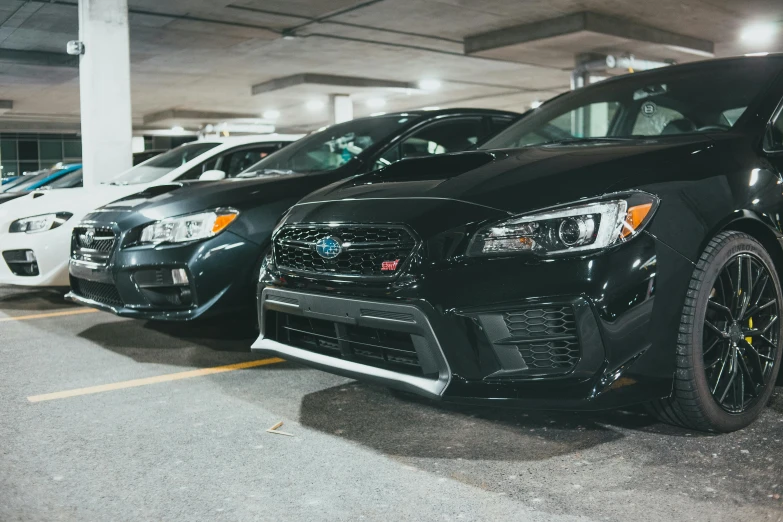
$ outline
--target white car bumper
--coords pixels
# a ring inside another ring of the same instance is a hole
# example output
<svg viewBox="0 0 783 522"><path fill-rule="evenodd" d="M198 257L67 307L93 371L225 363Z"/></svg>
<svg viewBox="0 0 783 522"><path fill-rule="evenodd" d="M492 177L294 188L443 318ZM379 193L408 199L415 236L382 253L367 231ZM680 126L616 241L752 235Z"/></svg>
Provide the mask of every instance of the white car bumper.
<svg viewBox="0 0 783 522"><path fill-rule="evenodd" d="M0 284L49 287L69 286L68 267L72 227L70 222L57 228L44 232L35 234L17 233L8 233L0 234ZM14 250L32 250L37 262L39 275L33 276L15 275L1 253Z"/></svg>

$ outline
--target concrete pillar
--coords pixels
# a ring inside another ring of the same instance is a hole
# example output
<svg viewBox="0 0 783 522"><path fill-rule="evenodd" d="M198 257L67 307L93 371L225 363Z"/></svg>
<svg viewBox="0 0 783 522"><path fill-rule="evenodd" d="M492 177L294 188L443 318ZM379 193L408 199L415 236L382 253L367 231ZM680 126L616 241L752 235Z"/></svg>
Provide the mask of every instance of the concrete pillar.
<svg viewBox="0 0 783 522"><path fill-rule="evenodd" d="M85 186L93 186L111 179L132 166L132 122L131 109L128 14L127 0L79 0L79 37L84 45L84 53L80 59L80 94L83 168Z"/></svg>
<svg viewBox="0 0 783 522"><path fill-rule="evenodd" d="M333 94L329 96L330 125L343 122L348 121L353 119L353 104L349 95Z"/></svg>

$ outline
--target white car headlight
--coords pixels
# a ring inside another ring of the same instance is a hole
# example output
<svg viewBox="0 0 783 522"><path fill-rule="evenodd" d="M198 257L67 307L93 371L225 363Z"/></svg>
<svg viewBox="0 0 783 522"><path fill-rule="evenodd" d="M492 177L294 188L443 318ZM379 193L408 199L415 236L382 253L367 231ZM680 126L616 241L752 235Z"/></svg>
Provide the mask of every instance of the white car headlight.
<svg viewBox="0 0 783 522"><path fill-rule="evenodd" d="M220 233L238 217L238 211L228 208L223 208L211 211L164 219L147 226L142 231L140 243L176 243L193 241L212 237Z"/></svg>
<svg viewBox="0 0 783 522"><path fill-rule="evenodd" d="M38 233L47 231L56 228L60 226L71 218L73 214L66 212L60 212L29 217L16 220L12 222L9 228L9 233Z"/></svg>
<svg viewBox="0 0 783 522"><path fill-rule="evenodd" d="M525 252L541 255L580 253L603 249L628 240L640 232L651 218L658 204L658 198L642 191L607 198L599 201L579 203L512 218L483 228L477 232L468 249L468 255L476 256L506 255Z"/></svg>

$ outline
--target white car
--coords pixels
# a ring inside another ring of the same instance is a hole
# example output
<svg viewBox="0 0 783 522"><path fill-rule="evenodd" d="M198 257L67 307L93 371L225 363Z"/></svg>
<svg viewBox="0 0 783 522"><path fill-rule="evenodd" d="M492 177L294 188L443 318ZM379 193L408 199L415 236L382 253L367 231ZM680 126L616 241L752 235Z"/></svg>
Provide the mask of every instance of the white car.
<svg viewBox="0 0 783 522"><path fill-rule="evenodd" d="M120 174L109 183L94 187L59 189L35 192L0 205L0 284L47 287L64 287L69 285L68 268L72 230L86 215L101 206L157 185L186 180L217 180L234 176L268 155L303 136L273 134L241 138L209 139L188 143L148 160Z"/></svg>

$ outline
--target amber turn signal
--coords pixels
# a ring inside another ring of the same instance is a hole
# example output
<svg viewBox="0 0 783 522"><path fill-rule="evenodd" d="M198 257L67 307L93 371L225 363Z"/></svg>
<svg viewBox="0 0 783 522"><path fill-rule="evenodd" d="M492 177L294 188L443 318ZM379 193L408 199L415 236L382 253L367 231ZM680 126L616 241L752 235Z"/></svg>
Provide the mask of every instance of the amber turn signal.
<svg viewBox="0 0 783 522"><path fill-rule="evenodd" d="M212 229L212 233L215 234L223 230L237 218L238 214L236 213L231 213L227 214L218 215L215 220Z"/></svg>
<svg viewBox="0 0 783 522"><path fill-rule="evenodd" d="M646 203L644 204L638 205L628 208L626 216L621 233L621 237L624 238L632 235L641 224L652 209L652 203Z"/></svg>

